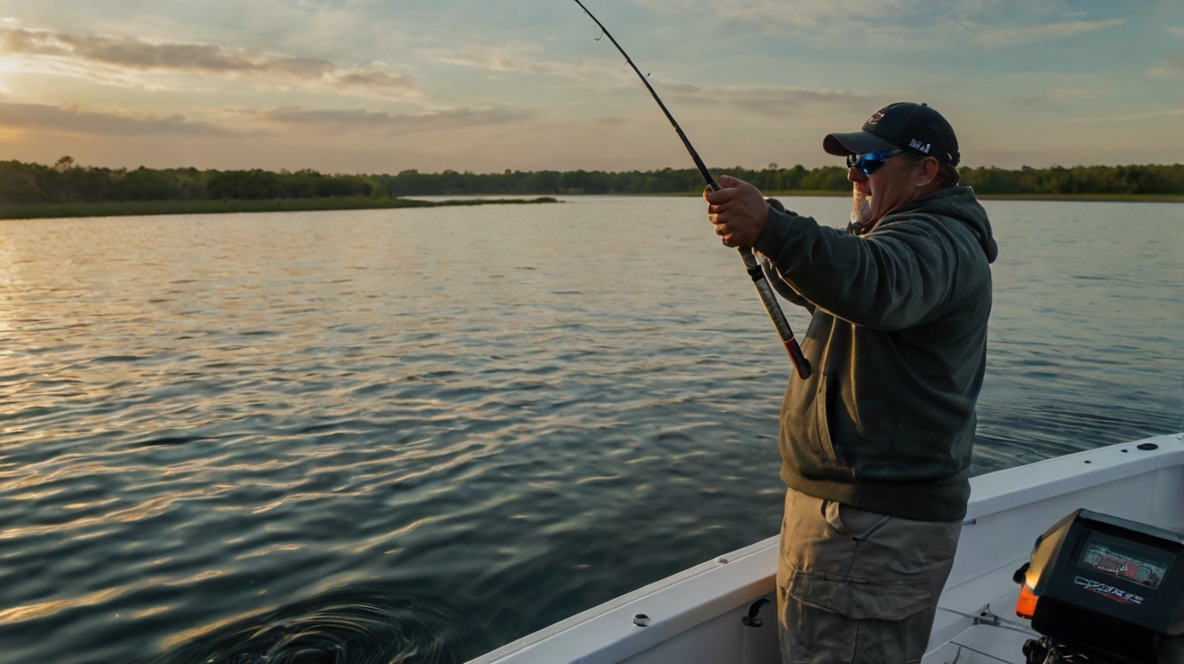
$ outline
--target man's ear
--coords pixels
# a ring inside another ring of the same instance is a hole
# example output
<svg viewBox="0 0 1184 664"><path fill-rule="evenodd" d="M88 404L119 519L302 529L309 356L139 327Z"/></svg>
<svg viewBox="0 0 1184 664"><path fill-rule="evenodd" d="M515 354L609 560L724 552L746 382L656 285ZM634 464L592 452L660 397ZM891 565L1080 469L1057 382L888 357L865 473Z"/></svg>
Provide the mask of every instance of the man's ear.
<svg viewBox="0 0 1184 664"><path fill-rule="evenodd" d="M935 180L940 169L940 164L935 157L927 157L920 163L921 169L917 184L919 188L930 184Z"/></svg>

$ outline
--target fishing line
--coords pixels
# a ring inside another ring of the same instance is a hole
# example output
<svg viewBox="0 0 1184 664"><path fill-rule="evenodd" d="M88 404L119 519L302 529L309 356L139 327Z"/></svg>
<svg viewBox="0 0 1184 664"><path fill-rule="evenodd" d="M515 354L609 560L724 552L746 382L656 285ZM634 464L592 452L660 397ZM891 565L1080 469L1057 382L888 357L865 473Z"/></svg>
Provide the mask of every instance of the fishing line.
<svg viewBox="0 0 1184 664"><path fill-rule="evenodd" d="M798 374L803 379L808 378L811 370L807 361L803 355L786 318L751 248L742 247L738 249L748 273L754 284L767 313L772 320ZM649 82L647 76L643 75L623 48L605 27L584 5L580 0L573 0L597 24L602 34L596 38L598 42L602 36L607 36L646 87L672 125L708 186L715 192L721 189L714 179L679 125Z"/></svg>

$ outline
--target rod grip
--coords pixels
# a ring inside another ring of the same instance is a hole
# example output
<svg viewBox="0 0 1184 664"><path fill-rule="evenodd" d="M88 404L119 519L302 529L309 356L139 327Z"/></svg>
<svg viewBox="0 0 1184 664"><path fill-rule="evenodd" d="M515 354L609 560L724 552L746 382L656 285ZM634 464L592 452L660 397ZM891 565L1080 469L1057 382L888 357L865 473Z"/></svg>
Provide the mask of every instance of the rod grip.
<svg viewBox="0 0 1184 664"><path fill-rule="evenodd" d="M807 360L804 356L796 339L792 338L785 342L785 346L791 360L800 378L804 380L808 378L811 374L810 366Z"/></svg>
<svg viewBox="0 0 1184 664"><path fill-rule="evenodd" d="M754 284L759 296L781 339L799 376L803 379L809 378L811 371L808 362L802 353L788 322L776 298L771 286L768 282L751 248L743 247L738 249L747 271Z"/></svg>

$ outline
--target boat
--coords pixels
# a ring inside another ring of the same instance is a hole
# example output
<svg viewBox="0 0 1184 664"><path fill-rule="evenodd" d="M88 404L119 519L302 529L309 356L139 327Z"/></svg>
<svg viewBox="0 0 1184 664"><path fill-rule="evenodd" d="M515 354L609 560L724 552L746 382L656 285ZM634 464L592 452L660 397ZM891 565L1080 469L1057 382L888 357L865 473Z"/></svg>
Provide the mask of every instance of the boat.
<svg viewBox="0 0 1184 664"><path fill-rule="evenodd" d="M1184 434L1170 434L1080 452L975 477L953 568L942 596L923 664L1025 663L1024 644L1041 638L1030 622L1015 614L1021 587L1016 572L1029 560L1038 537L1076 510L1083 509L1176 533L1184 532ZM470 664L658 664L779 664L774 592L779 538L775 536L715 558L566 619L471 660Z"/></svg>

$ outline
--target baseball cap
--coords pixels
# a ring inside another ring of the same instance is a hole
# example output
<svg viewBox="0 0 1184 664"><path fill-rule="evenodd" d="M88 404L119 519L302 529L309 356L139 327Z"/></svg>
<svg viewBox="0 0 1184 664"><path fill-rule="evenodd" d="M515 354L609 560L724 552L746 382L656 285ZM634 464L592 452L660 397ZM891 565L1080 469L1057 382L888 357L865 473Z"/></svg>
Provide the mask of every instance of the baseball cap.
<svg viewBox="0 0 1184 664"><path fill-rule="evenodd" d="M920 154L932 156L956 166L960 160L957 139L951 126L940 113L923 103L899 102L886 106L871 116L859 132L827 134L822 147L828 153L840 156L892 150L899 148Z"/></svg>

